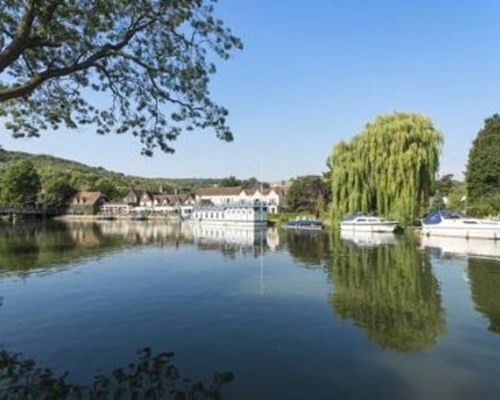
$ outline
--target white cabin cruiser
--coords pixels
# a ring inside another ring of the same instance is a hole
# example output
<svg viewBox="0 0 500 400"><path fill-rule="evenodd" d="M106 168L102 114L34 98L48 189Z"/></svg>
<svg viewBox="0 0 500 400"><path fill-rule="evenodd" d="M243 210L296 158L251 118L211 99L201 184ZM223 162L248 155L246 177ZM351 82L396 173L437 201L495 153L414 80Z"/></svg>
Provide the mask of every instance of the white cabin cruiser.
<svg viewBox="0 0 500 400"><path fill-rule="evenodd" d="M389 221L379 217L374 216L370 216L362 214L353 214L347 216L343 218L340 224L341 231L358 232L395 232L398 228L400 224L396 221Z"/></svg>
<svg viewBox="0 0 500 400"><path fill-rule="evenodd" d="M422 233L427 236L440 236L459 237L469 239L483 239L500 240L500 221L480 219L468 217L460 212L445 209L433 212L422 220Z"/></svg>

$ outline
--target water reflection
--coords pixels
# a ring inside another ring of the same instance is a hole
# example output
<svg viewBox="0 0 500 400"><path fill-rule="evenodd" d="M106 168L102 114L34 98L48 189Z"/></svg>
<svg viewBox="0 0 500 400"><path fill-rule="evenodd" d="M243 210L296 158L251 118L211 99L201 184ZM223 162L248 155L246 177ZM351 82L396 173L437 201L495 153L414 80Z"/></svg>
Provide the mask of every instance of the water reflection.
<svg viewBox="0 0 500 400"><path fill-rule="evenodd" d="M336 313L342 317L353 321L367 332L369 338L383 348L399 351L416 351L433 346L437 337L445 332L445 320L438 283L433 273L429 255L419 251L415 242L411 237L404 237L394 246L363 247L333 237L331 243L333 256L330 261L330 274L332 282L332 289L329 299Z"/></svg>
<svg viewBox="0 0 500 400"><path fill-rule="evenodd" d="M436 256L447 258L455 256L474 256L485 257L500 258L500 242L491 240L483 240L479 239L469 240L463 238L441 237L438 236L428 237L422 234L421 241L422 248L426 249Z"/></svg>
<svg viewBox="0 0 500 400"><path fill-rule="evenodd" d="M323 265L329 253L328 236L316 231L283 230L282 235L290 254L294 260L306 265L307 266L319 266Z"/></svg>
<svg viewBox="0 0 500 400"><path fill-rule="evenodd" d="M61 222L6 224L0 226L0 271L16 273L22 275L32 270L67 264L86 258L102 255L127 246L147 245L170 246L194 246L201 251L217 251L230 258L235 258L238 254L257 257L267 251L273 251L280 248L280 238L276 229L266 229L252 227L228 228L199 224L170 224L159 221L119 221L77 222Z"/></svg>
<svg viewBox="0 0 500 400"><path fill-rule="evenodd" d="M497 261L493 260L470 258L468 261L468 275L473 299L476 305L476 309L484 315L490 321L489 330L496 333L500 333L500 266Z"/></svg>
<svg viewBox="0 0 500 400"><path fill-rule="evenodd" d="M47 223L25 223L12 225L8 224L0 226L0 271L7 272L14 272L23 275L34 269L70 263L80 259L103 254L124 245L124 241L120 238L103 235L99 228L92 224L88 224L84 227L74 226L52 221Z"/></svg>
<svg viewBox="0 0 500 400"><path fill-rule="evenodd" d="M342 240L351 242L359 246L375 246L391 244L396 244L396 237L394 233L363 232L341 231L340 233L340 237Z"/></svg>

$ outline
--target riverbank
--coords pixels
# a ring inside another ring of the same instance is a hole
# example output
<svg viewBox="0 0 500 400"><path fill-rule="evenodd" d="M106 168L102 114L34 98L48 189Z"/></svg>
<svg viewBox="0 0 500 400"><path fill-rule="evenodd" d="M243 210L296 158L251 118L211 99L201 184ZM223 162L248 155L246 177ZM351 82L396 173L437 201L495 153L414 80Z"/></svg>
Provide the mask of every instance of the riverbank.
<svg viewBox="0 0 500 400"><path fill-rule="evenodd" d="M67 214L59 216L53 218L62 221L100 221L109 219L110 220L125 220L130 221L134 219L129 215L113 215L111 218L107 216L99 215L75 215ZM173 218L163 215L152 215L144 218L144 220L154 220L174 222L180 220L177 218Z"/></svg>

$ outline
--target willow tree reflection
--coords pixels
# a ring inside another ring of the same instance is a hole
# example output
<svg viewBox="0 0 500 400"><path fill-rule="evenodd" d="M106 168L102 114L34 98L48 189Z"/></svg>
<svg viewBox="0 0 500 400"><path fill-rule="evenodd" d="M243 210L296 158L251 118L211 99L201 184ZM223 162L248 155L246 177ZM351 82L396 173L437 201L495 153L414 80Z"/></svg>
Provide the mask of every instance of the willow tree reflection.
<svg viewBox="0 0 500 400"><path fill-rule="evenodd" d="M489 319L490 323L489 330L496 333L500 333L500 261L496 260L480 259L470 258L468 261L468 274L470 281L472 296L476 306L476 309Z"/></svg>
<svg viewBox="0 0 500 400"><path fill-rule="evenodd" d="M290 254L294 260L304 264L307 266L314 266L323 265L329 252L329 247L328 236L321 232L288 230L283 230L282 235Z"/></svg>
<svg viewBox="0 0 500 400"><path fill-rule="evenodd" d="M368 247L359 247L354 244L344 242L332 236L331 241L332 256L330 264L330 272L333 286L329 299L335 311L343 318L350 319L367 332L369 338L383 348L399 351L415 351L430 347L434 344L437 337L445 331L445 322L438 283L432 272L429 256L419 251L413 239L409 237L402 239L395 245L388 245Z"/></svg>

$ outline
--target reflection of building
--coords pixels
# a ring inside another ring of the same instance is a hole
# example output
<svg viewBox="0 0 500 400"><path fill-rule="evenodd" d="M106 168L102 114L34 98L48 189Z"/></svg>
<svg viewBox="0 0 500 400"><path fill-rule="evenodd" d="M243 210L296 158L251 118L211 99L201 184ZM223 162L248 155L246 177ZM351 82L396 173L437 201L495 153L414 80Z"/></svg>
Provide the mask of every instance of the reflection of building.
<svg viewBox="0 0 500 400"><path fill-rule="evenodd" d="M102 234L107 235L118 235L126 238L136 243L144 243L161 241L167 239L179 239L183 236L182 233L180 224L170 224L153 221L138 221L119 220L115 221L103 221L99 223Z"/></svg>
<svg viewBox="0 0 500 400"><path fill-rule="evenodd" d="M90 229L88 225L82 224L78 225L74 224L71 230L69 230L71 238L80 246L87 246L91 247L94 246L98 246L100 242L94 230Z"/></svg>
<svg viewBox="0 0 500 400"><path fill-rule="evenodd" d="M195 244L205 248L220 249L229 247L234 250L267 249L274 250L279 247L280 242L277 230L264 227L246 226L234 226L230 227L199 223L166 223L159 221L142 221L117 220L113 221L99 221L97 225L104 236L120 236L132 243L156 243L165 244L169 242L179 245L186 244Z"/></svg>
<svg viewBox="0 0 500 400"><path fill-rule="evenodd" d="M281 241L280 240L279 232L277 228L268 228L266 231L266 240L267 244L272 251L273 251L277 250L280 246Z"/></svg>
<svg viewBox="0 0 500 400"><path fill-rule="evenodd" d="M227 227L222 227L214 225L200 224L191 224L192 234L195 242L205 242L236 245L241 247L259 245L266 243L266 229L255 228L251 226Z"/></svg>

